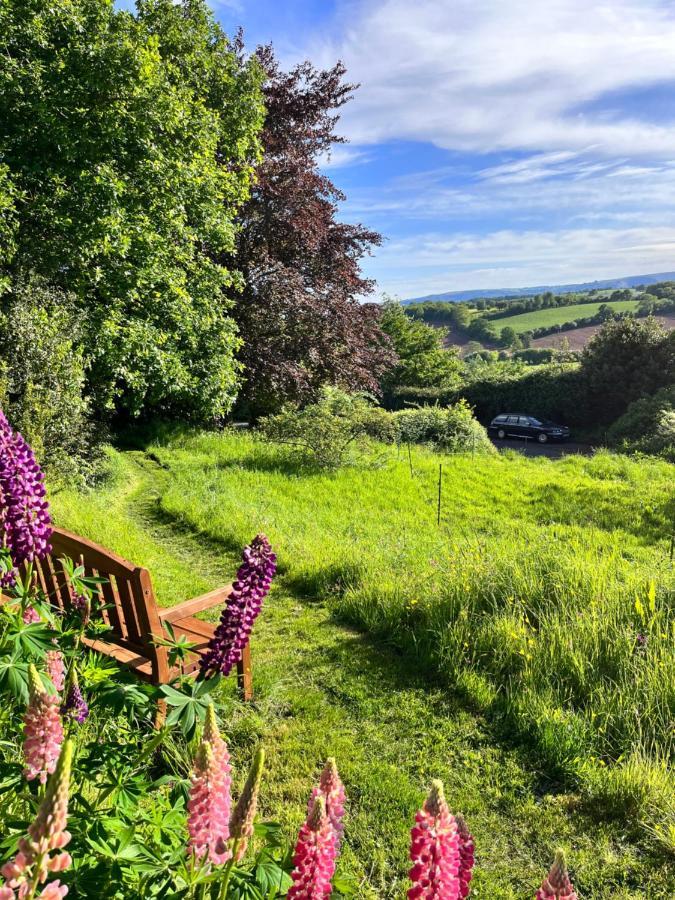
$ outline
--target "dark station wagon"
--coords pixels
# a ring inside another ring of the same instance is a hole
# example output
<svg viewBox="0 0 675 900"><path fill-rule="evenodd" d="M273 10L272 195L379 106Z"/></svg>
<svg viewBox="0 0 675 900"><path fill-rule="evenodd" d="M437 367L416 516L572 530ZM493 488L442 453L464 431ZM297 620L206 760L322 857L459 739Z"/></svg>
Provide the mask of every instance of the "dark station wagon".
<svg viewBox="0 0 675 900"><path fill-rule="evenodd" d="M526 414L502 414L494 418L488 427L488 432L494 437L501 439L512 437L536 440L542 444L552 440L566 440L570 435L570 429L566 426L559 425L547 420L540 419Z"/></svg>

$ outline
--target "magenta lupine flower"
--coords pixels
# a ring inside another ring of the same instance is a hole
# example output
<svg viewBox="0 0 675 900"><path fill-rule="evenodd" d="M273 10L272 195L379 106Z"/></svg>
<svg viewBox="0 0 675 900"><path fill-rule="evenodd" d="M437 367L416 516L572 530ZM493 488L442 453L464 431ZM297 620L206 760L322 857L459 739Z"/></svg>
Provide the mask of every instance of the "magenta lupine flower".
<svg viewBox="0 0 675 900"><path fill-rule="evenodd" d="M460 860L459 839L456 820L450 812L444 796L443 786L440 781L434 781L430 792L422 808L416 815L415 824L411 831L411 844L410 857L413 864L409 876L413 886L408 891L408 897L412 900L419 898L426 900L458 900L460 887L459 874Z"/></svg>
<svg viewBox="0 0 675 900"><path fill-rule="evenodd" d="M319 785L312 792L308 807L309 813L317 796L321 795L324 797L327 815L335 832L336 838L336 848L339 848L344 828L343 822L345 798L344 786L339 776L336 763L334 758L329 758L321 774Z"/></svg>
<svg viewBox="0 0 675 900"><path fill-rule="evenodd" d="M231 858L232 854L227 845L230 835L229 827L231 807L231 783L229 757L227 747L218 730L213 707L209 705L203 738L194 761L188 803L188 816L189 848L198 860L206 857L215 865L223 864Z"/></svg>
<svg viewBox="0 0 675 900"><path fill-rule="evenodd" d="M13 900L16 889L20 898L33 895L30 889L33 884L41 885L45 883L50 874L64 871L72 864L71 856L63 849L70 842L70 835L66 829L68 812L68 795L73 749L72 741L66 741L60 754L55 771L48 783L45 794L34 821L28 829L28 836L20 840L16 857L1 867L0 872L7 883L0 889L0 900ZM50 900L65 897L69 889L58 880L46 886L38 896Z"/></svg>
<svg viewBox="0 0 675 900"><path fill-rule="evenodd" d="M200 661L201 675L207 678L217 674L228 675L233 667L241 660L242 653L248 642L255 620L260 612L263 600L269 591L272 579L276 571L276 557L265 535L259 534L243 552L243 562L238 571L236 580L207 651Z"/></svg>
<svg viewBox="0 0 675 900"><path fill-rule="evenodd" d="M577 900L577 895L568 876L563 850L557 850L555 856L554 862L548 874L537 893L535 900Z"/></svg>
<svg viewBox="0 0 675 900"><path fill-rule="evenodd" d="M15 565L44 558L50 550L50 540L52 532L52 525L45 496L44 475L37 463L30 447L20 434L13 431L4 414L0 410L0 528L2 545L8 548Z"/></svg>
<svg viewBox="0 0 675 900"><path fill-rule="evenodd" d="M331 880L334 874L337 856L336 835L327 813L324 796L320 795L315 799L306 821L301 827L295 849L293 860L294 868L291 874L293 883L287 894L288 900L319 900L332 894Z"/></svg>
<svg viewBox="0 0 675 900"><path fill-rule="evenodd" d="M61 712L63 716L71 719L81 725L89 717L89 707L81 691L78 680L76 669L73 665L70 671L67 694L61 708Z"/></svg>
<svg viewBox="0 0 675 900"><path fill-rule="evenodd" d="M63 657L60 651L56 650L47 651L45 662L47 672L57 692L62 692L65 682L65 667Z"/></svg>
<svg viewBox="0 0 675 900"><path fill-rule="evenodd" d="M475 858L475 848L473 836L469 832L468 828L463 816L457 814L456 819L459 842L459 853L460 857L459 864L459 897L464 898L468 897L470 892L470 883L472 878Z"/></svg>
<svg viewBox="0 0 675 900"><path fill-rule="evenodd" d="M63 729L59 713L59 698L46 692L35 668L32 664L29 668L30 691L29 701L24 718L24 746L25 774L28 781L38 778L43 785L47 781L47 775L54 772L64 738Z"/></svg>
<svg viewBox="0 0 675 900"><path fill-rule="evenodd" d="M236 847L234 851L236 862L240 862L244 856L249 842L254 832L254 823L264 762L264 748L259 748L255 756L244 787L230 819L230 836Z"/></svg>

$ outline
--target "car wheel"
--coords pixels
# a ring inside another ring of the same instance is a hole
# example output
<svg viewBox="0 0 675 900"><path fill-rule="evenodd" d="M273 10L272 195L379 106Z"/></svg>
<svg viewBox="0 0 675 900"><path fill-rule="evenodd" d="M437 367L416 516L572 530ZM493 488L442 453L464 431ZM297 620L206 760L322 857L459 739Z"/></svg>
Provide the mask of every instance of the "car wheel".
<svg viewBox="0 0 675 900"><path fill-rule="evenodd" d="M538 442L542 444L543 444L547 443L548 439L548 435L544 433L540 433L538 436Z"/></svg>
<svg viewBox="0 0 675 900"><path fill-rule="evenodd" d="M506 433L504 429L499 429L497 433L497 437L501 440L504 440L506 437Z"/></svg>

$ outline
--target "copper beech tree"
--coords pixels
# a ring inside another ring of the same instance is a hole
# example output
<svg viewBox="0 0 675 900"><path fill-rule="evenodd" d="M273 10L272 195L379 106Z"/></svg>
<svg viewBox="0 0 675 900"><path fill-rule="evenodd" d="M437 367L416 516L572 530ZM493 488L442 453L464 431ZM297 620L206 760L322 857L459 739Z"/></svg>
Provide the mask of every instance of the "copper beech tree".
<svg viewBox="0 0 675 900"><path fill-rule="evenodd" d="M244 342L240 354L245 379L239 408L255 417L275 410L286 401L303 402L314 397L321 385L328 383L352 390L378 391L380 377L397 359L379 324L379 306L361 301L373 291L373 283L361 274L360 260L382 241L380 235L361 225L336 221L338 206L345 196L320 169L320 162L342 138L335 133L339 109L349 101L356 86L344 81L345 67L340 63L322 72L306 61L287 72L281 71L270 46L258 49L256 56L265 73L264 94L266 117L261 139L263 152L250 198L243 208L236 263L244 276L245 288L237 298L234 313Z"/></svg>

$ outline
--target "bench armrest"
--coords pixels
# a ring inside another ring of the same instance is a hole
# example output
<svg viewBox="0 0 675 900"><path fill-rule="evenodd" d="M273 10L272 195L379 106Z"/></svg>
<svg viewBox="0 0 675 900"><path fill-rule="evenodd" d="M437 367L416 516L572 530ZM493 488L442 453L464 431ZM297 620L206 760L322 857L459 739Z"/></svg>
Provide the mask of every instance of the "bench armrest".
<svg viewBox="0 0 675 900"><path fill-rule="evenodd" d="M159 610L159 616L161 621L165 621L173 623L187 617L219 605L224 605L232 591L232 585L230 584L195 598L191 599L172 607Z"/></svg>

